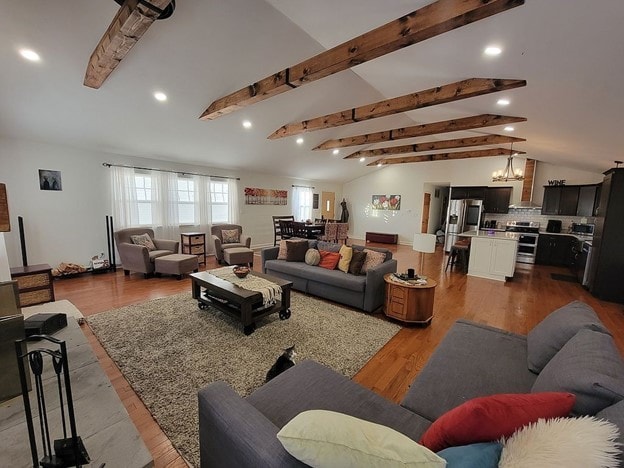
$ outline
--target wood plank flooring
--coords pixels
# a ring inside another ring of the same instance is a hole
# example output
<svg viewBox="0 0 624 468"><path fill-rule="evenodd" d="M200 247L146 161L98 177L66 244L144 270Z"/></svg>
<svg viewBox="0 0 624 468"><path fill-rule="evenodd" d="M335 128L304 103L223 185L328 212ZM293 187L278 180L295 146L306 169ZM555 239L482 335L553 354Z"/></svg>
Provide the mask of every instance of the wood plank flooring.
<svg viewBox="0 0 624 468"><path fill-rule="evenodd" d="M456 269L445 271L446 257L439 245L436 252L425 257L424 273L438 282L435 295L434 317L430 327L406 326L373 357L353 379L394 402L400 402L410 383L426 363L433 351L456 319L465 318L519 333L525 334L551 311L573 300L581 300L591 305L614 335L618 347L624 354L624 306L597 300L578 284L551 279L550 273L571 274L566 268L526 265L518 265L513 280L506 283L466 276ZM123 306L191 290L191 282L188 277L178 281L171 277L144 279L142 274L123 275L123 271L56 280L54 284L57 300L68 299L87 316ZM156 467L183 467L187 466L91 331L86 324L83 329L94 349L97 356L154 458ZM418 269L421 257L408 246L400 245L368 244L389 248L398 262L398 271L403 272L412 267ZM207 269L218 267L213 257L209 257L206 265ZM260 271L260 256L256 255L254 269ZM352 242L362 245L361 239Z"/></svg>

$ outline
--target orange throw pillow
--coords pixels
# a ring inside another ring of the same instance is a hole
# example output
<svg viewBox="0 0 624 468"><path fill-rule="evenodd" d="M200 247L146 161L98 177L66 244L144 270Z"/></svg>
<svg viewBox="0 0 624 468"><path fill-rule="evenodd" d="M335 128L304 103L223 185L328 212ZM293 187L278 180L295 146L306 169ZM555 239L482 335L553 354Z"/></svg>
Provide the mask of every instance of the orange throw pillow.
<svg viewBox="0 0 624 468"><path fill-rule="evenodd" d="M335 270L340 258L340 252L332 252L321 250L319 252L321 257L320 262L317 266L331 270Z"/></svg>

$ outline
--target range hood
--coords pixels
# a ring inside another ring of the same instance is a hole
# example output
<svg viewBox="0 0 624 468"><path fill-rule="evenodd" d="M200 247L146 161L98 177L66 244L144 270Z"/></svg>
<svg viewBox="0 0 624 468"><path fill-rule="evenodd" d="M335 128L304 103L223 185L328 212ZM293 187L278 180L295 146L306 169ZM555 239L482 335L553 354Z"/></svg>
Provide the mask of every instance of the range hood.
<svg viewBox="0 0 624 468"><path fill-rule="evenodd" d="M532 209L537 210L542 208L541 204L535 203L532 199L534 178L537 161L532 159L526 159L522 190L521 201L510 205L509 208L514 209Z"/></svg>
<svg viewBox="0 0 624 468"><path fill-rule="evenodd" d="M538 204L531 201L520 201L520 202L513 204L510 205L509 208L522 209L540 209L540 211L542 207L541 204Z"/></svg>

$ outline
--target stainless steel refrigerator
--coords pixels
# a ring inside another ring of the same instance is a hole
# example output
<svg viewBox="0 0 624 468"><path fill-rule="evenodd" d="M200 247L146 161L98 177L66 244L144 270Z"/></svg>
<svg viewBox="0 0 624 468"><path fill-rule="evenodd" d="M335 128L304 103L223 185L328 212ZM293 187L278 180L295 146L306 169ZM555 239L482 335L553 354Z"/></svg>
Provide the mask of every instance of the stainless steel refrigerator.
<svg viewBox="0 0 624 468"><path fill-rule="evenodd" d="M460 199L458 200L450 200L448 208L445 235L445 252L449 252L451 248L458 239L458 234L466 231L477 230L479 229L482 211L483 200L469 199Z"/></svg>

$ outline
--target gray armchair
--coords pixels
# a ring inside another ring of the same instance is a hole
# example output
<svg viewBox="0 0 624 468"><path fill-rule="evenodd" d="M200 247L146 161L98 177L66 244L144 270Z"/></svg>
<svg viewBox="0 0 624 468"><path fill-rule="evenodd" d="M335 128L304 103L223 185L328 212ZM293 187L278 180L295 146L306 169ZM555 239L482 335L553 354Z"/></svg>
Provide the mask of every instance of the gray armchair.
<svg viewBox="0 0 624 468"><path fill-rule="evenodd" d="M156 258L172 254L178 253L179 242L173 240L155 239L153 230L145 228L128 228L114 232L115 241L125 275L129 275L130 271L139 272L144 274L146 278L152 275L155 267L154 262ZM150 252L145 246L134 244L131 239L131 236L145 234L149 235L157 249Z"/></svg>
<svg viewBox="0 0 624 468"><path fill-rule="evenodd" d="M223 251L229 248L242 247L250 248L251 242L251 237L242 234L242 228L240 225L228 224L217 224L212 226L211 227L211 240L216 258L219 264L222 264L224 258ZM222 231L225 230L234 230L234 229L238 230L239 242L224 243Z"/></svg>

